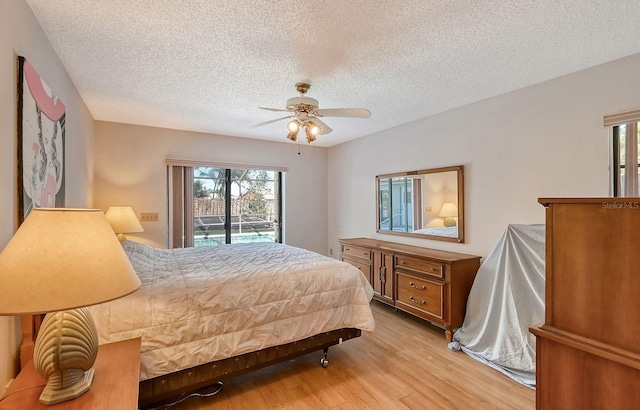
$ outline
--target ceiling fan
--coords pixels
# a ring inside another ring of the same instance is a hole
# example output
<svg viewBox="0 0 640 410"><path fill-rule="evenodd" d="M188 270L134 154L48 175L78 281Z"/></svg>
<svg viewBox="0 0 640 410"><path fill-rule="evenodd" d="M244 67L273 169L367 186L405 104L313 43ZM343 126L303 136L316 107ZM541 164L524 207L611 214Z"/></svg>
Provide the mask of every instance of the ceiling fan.
<svg viewBox="0 0 640 410"><path fill-rule="evenodd" d="M289 133L286 137L293 141L296 141L298 132L301 128L305 128L308 143L315 141L317 135L330 133L333 130L318 117L340 117L363 118L369 118L371 114L367 109L355 108L320 109L316 99L304 96L311 86L307 83L297 83L295 86L300 95L299 97L294 97L287 100L286 109L259 107L264 110L279 112L289 112L290 115L260 123L250 127L253 128L291 118L287 125L287 129Z"/></svg>

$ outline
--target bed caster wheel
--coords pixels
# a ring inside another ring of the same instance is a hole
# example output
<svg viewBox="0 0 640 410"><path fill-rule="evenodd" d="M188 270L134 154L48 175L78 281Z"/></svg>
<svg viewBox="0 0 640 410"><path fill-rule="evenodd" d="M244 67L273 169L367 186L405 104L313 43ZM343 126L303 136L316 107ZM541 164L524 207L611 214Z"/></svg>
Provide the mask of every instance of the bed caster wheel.
<svg viewBox="0 0 640 410"><path fill-rule="evenodd" d="M323 349L323 356L320 360L320 364L322 368L327 368L328 366L328 358L327 360L328 354L328 347Z"/></svg>

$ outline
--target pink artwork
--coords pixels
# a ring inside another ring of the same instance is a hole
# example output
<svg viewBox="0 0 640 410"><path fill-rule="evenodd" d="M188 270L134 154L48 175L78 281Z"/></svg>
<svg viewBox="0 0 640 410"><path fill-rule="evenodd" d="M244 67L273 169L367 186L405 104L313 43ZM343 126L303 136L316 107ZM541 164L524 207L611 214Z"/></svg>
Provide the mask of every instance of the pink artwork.
<svg viewBox="0 0 640 410"><path fill-rule="evenodd" d="M21 223L33 208L42 207L64 207L65 199L64 156L65 134L65 105L58 99L32 66L24 57L19 57L18 133L19 183L22 187L19 199L19 222Z"/></svg>

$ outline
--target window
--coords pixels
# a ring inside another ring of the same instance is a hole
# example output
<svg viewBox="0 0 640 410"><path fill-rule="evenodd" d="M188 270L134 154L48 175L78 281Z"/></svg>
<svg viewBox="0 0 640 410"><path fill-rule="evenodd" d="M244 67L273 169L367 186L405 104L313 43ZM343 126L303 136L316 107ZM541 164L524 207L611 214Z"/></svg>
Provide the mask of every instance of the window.
<svg viewBox="0 0 640 410"><path fill-rule="evenodd" d="M421 188L420 179L408 177L395 177L393 178L380 178L379 183L379 190L380 222L379 229L401 232L412 232L414 229L414 219L415 221L415 226L421 226L421 215L416 215L415 209L420 210L421 194Z"/></svg>
<svg viewBox="0 0 640 410"><path fill-rule="evenodd" d="M222 244L256 242L282 242L281 235L281 187L282 171L244 167L214 166L207 164L196 164L192 166L170 166L169 188L170 216L170 247L211 246Z"/></svg>
<svg viewBox="0 0 640 410"><path fill-rule="evenodd" d="M638 196L638 174L640 159L638 145L640 140L638 137L638 122L619 125L613 127L613 170L614 174L613 197L625 197Z"/></svg>
<svg viewBox="0 0 640 410"><path fill-rule="evenodd" d="M640 111L635 111L604 117L605 126L612 126L612 193L614 197L637 197L640 191L638 174L640 169L640 151L639 147L640 139L639 133L640 129Z"/></svg>

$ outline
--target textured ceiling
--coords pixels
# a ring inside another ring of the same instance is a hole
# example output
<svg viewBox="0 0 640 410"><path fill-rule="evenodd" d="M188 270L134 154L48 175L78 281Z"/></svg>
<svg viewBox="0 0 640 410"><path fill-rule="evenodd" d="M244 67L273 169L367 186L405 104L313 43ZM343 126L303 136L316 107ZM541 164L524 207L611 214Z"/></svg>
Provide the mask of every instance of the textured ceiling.
<svg viewBox="0 0 640 410"><path fill-rule="evenodd" d="M318 137L315 145L330 146L612 60L640 52L640 0L519 0L403 0L303 0L299 1L235 0L27 0L95 119L286 142L285 121L255 128L249 126L284 115L256 108L263 107L285 108L287 98L298 96L293 84L305 80L312 84L307 96L319 99L320 108L368 108L373 115L368 119L322 118L335 131Z"/></svg>

